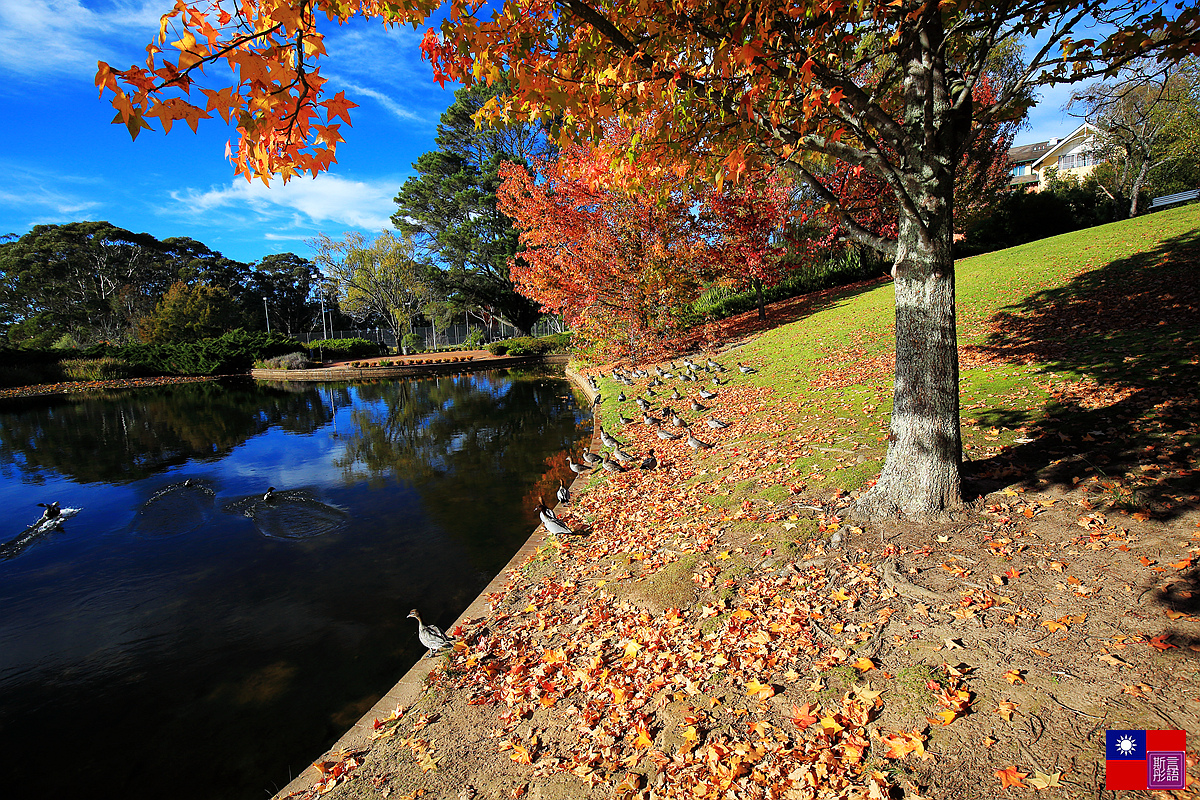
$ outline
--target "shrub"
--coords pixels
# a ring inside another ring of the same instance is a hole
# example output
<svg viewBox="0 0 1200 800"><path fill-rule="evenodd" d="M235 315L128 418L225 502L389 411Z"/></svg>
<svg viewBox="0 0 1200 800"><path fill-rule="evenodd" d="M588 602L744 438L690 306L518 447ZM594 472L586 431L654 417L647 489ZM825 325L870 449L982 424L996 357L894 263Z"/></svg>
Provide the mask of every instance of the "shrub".
<svg viewBox="0 0 1200 800"><path fill-rule="evenodd" d="M251 333L238 329L220 336L191 342L128 345L114 348L91 348L83 354L89 357L110 354L124 361L136 375L207 375L246 371L257 361L296 351L299 343L282 334Z"/></svg>
<svg viewBox="0 0 1200 800"><path fill-rule="evenodd" d="M119 359L112 357L69 359L61 361L59 365L65 377L71 380L80 381L91 381L118 380L131 377L132 372L129 365Z"/></svg>
<svg viewBox="0 0 1200 800"><path fill-rule="evenodd" d="M420 352L423 348L424 340L420 335L410 332L402 337L400 344L403 352L410 353Z"/></svg>
<svg viewBox="0 0 1200 800"><path fill-rule="evenodd" d="M306 353L301 351L297 351L258 362L256 365L262 368L292 370L306 369L310 367L311 363Z"/></svg>
<svg viewBox="0 0 1200 800"><path fill-rule="evenodd" d="M498 356L502 356L508 354L509 345L508 340L500 340L488 344L486 349L493 355Z"/></svg>
<svg viewBox="0 0 1200 800"><path fill-rule="evenodd" d="M306 346L310 354L319 353L327 360L349 359L375 356L381 354L381 345L374 341L362 338L343 338L335 339L314 340Z"/></svg>
<svg viewBox="0 0 1200 800"><path fill-rule="evenodd" d="M470 328L469 332L463 344L466 349L479 349L483 341L483 330L479 328Z"/></svg>

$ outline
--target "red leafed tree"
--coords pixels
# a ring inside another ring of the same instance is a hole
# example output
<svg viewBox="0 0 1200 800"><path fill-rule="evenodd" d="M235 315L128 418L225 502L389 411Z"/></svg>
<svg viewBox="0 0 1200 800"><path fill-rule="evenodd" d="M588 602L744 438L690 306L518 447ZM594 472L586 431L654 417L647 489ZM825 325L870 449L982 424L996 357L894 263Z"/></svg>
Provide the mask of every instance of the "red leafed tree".
<svg viewBox="0 0 1200 800"><path fill-rule="evenodd" d="M601 148L569 146L556 161L534 161L532 174L517 165L503 165L500 174L504 181L497 196L500 210L514 220L523 250L510 266L515 288L552 312L562 314L580 340L608 356L641 357L654 341L677 330L680 312L698 296L704 282L717 277L717 266L693 209L695 198L680 185L660 178L644 182L638 190L605 188L611 176L611 162Z"/></svg>
<svg viewBox="0 0 1200 800"><path fill-rule="evenodd" d="M752 177L735 186L726 186L723 191L710 194L706 202L708 213L701 215L713 225L712 240L719 262L728 280L736 285L749 286L755 288L760 320L765 318L763 288L778 283L785 275L787 270L782 260L787 250L780 242L781 235L791 216L789 192L776 175Z"/></svg>

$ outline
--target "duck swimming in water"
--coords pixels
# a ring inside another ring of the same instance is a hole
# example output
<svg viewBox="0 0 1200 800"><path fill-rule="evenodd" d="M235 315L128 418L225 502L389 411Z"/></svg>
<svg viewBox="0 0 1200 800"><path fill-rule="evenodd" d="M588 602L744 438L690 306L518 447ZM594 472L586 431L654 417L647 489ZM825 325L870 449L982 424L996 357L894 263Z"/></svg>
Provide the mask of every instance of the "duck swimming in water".
<svg viewBox="0 0 1200 800"><path fill-rule="evenodd" d="M262 502L270 502L273 498L275 487L271 486L261 498Z"/></svg>
<svg viewBox="0 0 1200 800"><path fill-rule="evenodd" d="M57 500L48 504L44 503L36 504L44 509L41 517L36 525L59 517L61 513L60 504Z"/></svg>
<svg viewBox="0 0 1200 800"><path fill-rule="evenodd" d="M417 609L412 609L407 616L416 619L418 623L418 639L429 651L425 657L431 657L442 650L453 646L455 640L447 636L438 626L424 624Z"/></svg>

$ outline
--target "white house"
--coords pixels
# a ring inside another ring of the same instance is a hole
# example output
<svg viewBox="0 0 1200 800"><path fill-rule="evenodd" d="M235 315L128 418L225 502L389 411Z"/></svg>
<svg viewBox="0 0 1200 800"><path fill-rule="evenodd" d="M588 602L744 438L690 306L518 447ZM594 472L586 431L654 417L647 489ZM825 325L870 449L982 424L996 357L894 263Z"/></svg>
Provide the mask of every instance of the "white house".
<svg viewBox="0 0 1200 800"><path fill-rule="evenodd" d="M1084 122L1067 136L1033 144L1011 148L1008 155L1012 173L1009 185L1011 189L1023 189L1027 191L1038 191L1044 186L1051 168L1055 169L1059 175L1070 175L1081 180L1103 161L1096 153L1096 135L1101 132L1089 123Z"/></svg>

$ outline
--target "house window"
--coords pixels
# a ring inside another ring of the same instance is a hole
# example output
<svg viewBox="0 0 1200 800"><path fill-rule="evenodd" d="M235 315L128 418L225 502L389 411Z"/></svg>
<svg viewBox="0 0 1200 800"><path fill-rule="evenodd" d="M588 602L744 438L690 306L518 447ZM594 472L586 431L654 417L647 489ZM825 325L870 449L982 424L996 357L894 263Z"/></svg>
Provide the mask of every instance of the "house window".
<svg viewBox="0 0 1200 800"><path fill-rule="evenodd" d="M1072 169L1092 166L1099 163L1100 159L1090 151L1086 151L1078 154L1063 155L1058 158L1058 165L1060 169Z"/></svg>
<svg viewBox="0 0 1200 800"><path fill-rule="evenodd" d="M1012 167L1012 175L1015 177L1023 176L1027 174L1028 164L1017 164Z"/></svg>

